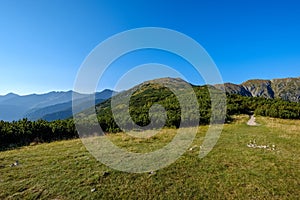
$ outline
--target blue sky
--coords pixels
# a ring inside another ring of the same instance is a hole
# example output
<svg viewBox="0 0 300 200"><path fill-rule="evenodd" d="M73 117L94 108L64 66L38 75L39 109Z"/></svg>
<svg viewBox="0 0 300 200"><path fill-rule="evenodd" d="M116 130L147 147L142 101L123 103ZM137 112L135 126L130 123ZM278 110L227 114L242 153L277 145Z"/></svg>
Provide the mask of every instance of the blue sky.
<svg viewBox="0 0 300 200"><path fill-rule="evenodd" d="M0 0L0 95L12 92L20 94L42 93L54 90L59 91L71 90L81 64L85 58L100 42L117 33L130 29L142 27L162 27L176 30L189 36L201 44L210 55L216 64L225 82L240 83L248 79L257 78L265 79L300 76L300 3L296 0L279 0L271 1L245 0L193 1L189 0L181 1L168 0L134 1L127 1L109 0L105 1L77 0ZM144 51L133 56L129 55L127 59L120 59L111 71L97 89L111 88L115 85L117 80L126 70L118 70L122 64L128 70L138 64L151 62L181 64L185 64L176 58L157 51ZM201 77L198 81L192 71L188 71L194 84L202 83ZM123 85L123 90L131 86ZM142 81L143 73L139 77Z"/></svg>

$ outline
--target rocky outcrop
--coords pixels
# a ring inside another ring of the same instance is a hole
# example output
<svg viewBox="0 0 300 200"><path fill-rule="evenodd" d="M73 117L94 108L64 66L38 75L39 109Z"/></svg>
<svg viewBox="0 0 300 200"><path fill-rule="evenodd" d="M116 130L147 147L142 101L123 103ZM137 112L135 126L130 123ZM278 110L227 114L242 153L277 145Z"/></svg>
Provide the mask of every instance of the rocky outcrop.
<svg viewBox="0 0 300 200"><path fill-rule="evenodd" d="M299 78L295 78L277 79L273 79L272 82L272 87L275 94L275 98L281 98L281 99L293 102L300 102L300 76Z"/></svg>
<svg viewBox="0 0 300 200"><path fill-rule="evenodd" d="M238 85L230 83L224 83L226 84L221 84L215 85L215 87L222 90L228 92L226 93L234 94L238 94L243 96L247 96L251 97L253 95L241 85Z"/></svg>
<svg viewBox="0 0 300 200"><path fill-rule="evenodd" d="M270 98L274 98L274 92L271 85L271 81L269 80L250 80L243 83L242 84L242 85L246 90L250 92L252 97L261 97Z"/></svg>

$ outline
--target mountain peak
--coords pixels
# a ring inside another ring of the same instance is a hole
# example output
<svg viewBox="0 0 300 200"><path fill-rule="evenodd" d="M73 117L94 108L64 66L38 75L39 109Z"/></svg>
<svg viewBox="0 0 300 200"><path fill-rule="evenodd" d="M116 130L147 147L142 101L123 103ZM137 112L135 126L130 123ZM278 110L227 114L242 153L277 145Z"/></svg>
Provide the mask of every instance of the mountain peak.
<svg viewBox="0 0 300 200"><path fill-rule="evenodd" d="M264 84L269 84L272 82L270 80L258 79L250 79L252 80L248 80L242 83L241 85L249 85Z"/></svg>
<svg viewBox="0 0 300 200"><path fill-rule="evenodd" d="M9 93L5 95L1 96L4 97L2 96L11 97L15 97L20 95L10 92L12 93Z"/></svg>

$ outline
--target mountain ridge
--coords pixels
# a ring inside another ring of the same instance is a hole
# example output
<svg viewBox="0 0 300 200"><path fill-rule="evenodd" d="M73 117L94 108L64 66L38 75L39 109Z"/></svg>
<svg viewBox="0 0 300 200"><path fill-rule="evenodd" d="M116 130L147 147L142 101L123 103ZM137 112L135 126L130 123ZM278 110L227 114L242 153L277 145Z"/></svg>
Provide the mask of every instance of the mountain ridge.
<svg viewBox="0 0 300 200"><path fill-rule="evenodd" d="M59 116L63 116L62 119L67 117L67 115L72 115L71 109L72 109L71 103L74 91L70 90L65 92L61 91L54 91L43 94L17 95L19 94L10 93L0 96L0 120L11 121L27 117L31 120L44 119L50 120L61 119ZM251 79L239 84L229 83L210 85L209 86L222 90L229 94L236 94L248 97L263 97L269 99L280 99L292 102L300 102L300 77L292 77L290 78L277 78L269 80L265 79ZM171 78L167 77L164 78L146 81L127 90L118 93L121 94L130 94L127 92L138 88L144 85L159 81L164 82L169 82L174 85L175 88L180 90L180 85L187 82L179 78ZM110 98L115 92L108 89L101 91L107 94L102 97L99 96L100 93L96 93L96 103L100 103L105 100ZM86 94L81 94L77 93L75 100L85 97L88 98ZM80 106L87 108L88 105L81 104ZM80 108L79 111L84 110ZM57 108L61 106L61 109Z"/></svg>
<svg viewBox="0 0 300 200"><path fill-rule="evenodd" d="M280 78L268 80L266 79L251 79L244 82L240 84L226 83L213 85L218 89L225 91L230 94L238 94L243 96L254 97L261 97L273 99L278 98L288 101L295 102L300 102L300 76L295 78Z"/></svg>

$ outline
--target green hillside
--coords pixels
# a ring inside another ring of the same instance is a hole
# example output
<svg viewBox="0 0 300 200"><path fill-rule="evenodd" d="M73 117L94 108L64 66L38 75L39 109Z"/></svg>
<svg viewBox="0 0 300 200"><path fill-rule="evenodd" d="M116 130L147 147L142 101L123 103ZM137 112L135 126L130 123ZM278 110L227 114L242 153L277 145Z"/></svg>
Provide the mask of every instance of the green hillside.
<svg viewBox="0 0 300 200"><path fill-rule="evenodd" d="M113 117L110 99L96 106L99 121L103 130L106 132L118 132L125 129L130 130L136 124L143 126L149 125L151 116L149 116L149 112L154 104L158 104L165 108L166 114L166 120L165 127L178 127L182 118L186 119L187 117L192 122L200 117L200 121L199 124L209 124L211 120L211 94L209 93L217 94L221 92L221 90L209 85L203 86L192 86L198 100L199 108L199 112L195 114L195 110L191 108L189 112L181 113L180 106L178 99L171 90L163 86L164 82L170 84L177 90L180 90L180 94L183 98L187 97L185 101L189 102L188 95L190 93L182 89L186 83L180 79L164 78L143 83L127 91L120 93L114 97L115 105L114 115ZM226 114L224 114L222 108L215 107L218 112L221 112L214 117L221 117L226 115L225 122L231 122L231 116L237 114L247 114L255 112L256 115L266 116L278 118L291 119L300 119L300 103L286 101L279 98L272 99L261 97L252 97L235 94L227 93L227 98L226 102L227 106L226 110ZM81 119L87 122L91 119L91 115L94 111L91 109L81 113ZM164 119L163 114L165 113L157 111L155 114L157 119ZM121 130L115 122L116 117L123 128ZM128 108L125 101L123 100L130 96L129 106ZM126 114L126 109L129 109L130 117ZM160 125L163 121L156 120L155 122ZM133 121L129 118L131 117Z"/></svg>

